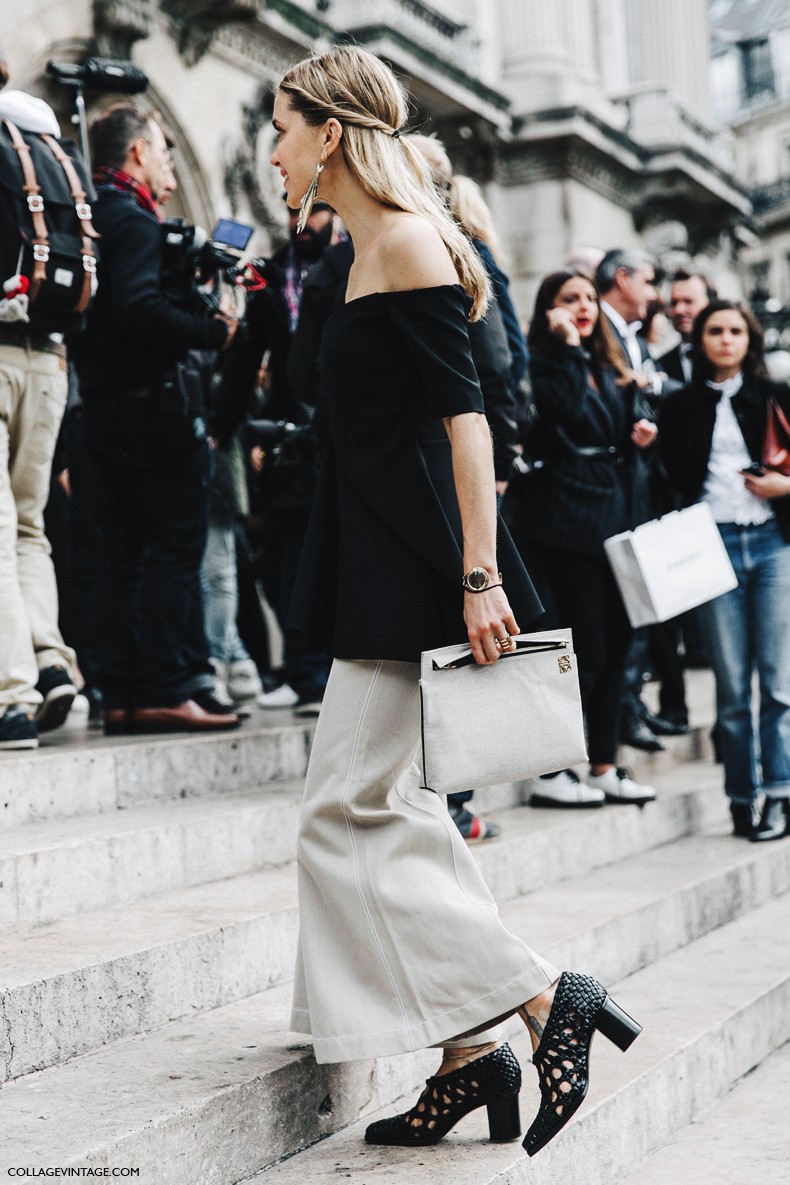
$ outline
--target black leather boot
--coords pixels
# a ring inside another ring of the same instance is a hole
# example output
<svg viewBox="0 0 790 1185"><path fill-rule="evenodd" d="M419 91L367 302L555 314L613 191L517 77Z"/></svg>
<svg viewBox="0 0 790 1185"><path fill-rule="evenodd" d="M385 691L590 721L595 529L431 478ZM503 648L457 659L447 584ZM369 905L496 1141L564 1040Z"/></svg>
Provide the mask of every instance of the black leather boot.
<svg viewBox="0 0 790 1185"><path fill-rule="evenodd" d="M757 824L756 808L753 803L730 801L730 810L733 822L733 836L751 839L754 835Z"/></svg>
<svg viewBox="0 0 790 1185"><path fill-rule="evenodd" d="M790 800L783 798L766 798L759 823L750 838L754 842L762 842L779 839L790 833Z"/></svg>

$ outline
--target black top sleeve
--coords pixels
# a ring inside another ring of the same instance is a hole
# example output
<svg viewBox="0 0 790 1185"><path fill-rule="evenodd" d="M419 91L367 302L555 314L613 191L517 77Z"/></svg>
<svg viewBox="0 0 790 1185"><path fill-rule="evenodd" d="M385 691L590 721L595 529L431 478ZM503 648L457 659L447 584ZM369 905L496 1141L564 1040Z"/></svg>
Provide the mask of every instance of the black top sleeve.
<svg viewBox="0 0 790 1185"><path fill-rule="evenodd" d="M428 400L429 418L439 419L472 412L484 414L484 402L470 347L466 309L466 300L460 285L444 286L409 291L407 300L398 292L382 293L389 316L397 328L419 371Z"/></svg>

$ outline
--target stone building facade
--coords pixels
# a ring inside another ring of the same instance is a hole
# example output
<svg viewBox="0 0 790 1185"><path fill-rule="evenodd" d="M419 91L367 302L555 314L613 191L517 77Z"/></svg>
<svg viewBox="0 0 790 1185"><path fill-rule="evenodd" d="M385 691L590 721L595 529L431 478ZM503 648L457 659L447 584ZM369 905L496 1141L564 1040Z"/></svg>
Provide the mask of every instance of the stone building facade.
<svg viewBox="0 0 790 1185"><path fill-rule="evenodd" d="M732 0L713 0L711 15L713 36L712 83L715 114L721 123L728 124L732 132L736 176L749 195L753 209L753 236L741 254L745 288L769 330L781 334L783 347L790 348L790 4L785 0L757 0L749 5Z"/></svg>
<svg viewBox="0 0 790 1185"><path fill-rule="evenodd" d="M229 214L256 222L255 250L267 251L283 233L284 213L277 176L268 167L272 89L284 69L310 50L352 38L390 60L414 98L412 125L441 135L458 171L470 173L484 185L505 243L517 301L526 314L538 280L577 245L648 245L671 265L699 257L718 278L736 286L736 256L750 210L748 195L733 178L729 143L714 130L707 68L709 44L708 0L430 0L142 0L31 0L4 11L2 37L11 69L10 85L46 96L68 127L70 95L45 77L49 58L76 61L91 53L131 58L151 79L149 97L176 134L179 193L168 210L210 227L216 216ZM107 98L89 93L89 110Z"/></svg>

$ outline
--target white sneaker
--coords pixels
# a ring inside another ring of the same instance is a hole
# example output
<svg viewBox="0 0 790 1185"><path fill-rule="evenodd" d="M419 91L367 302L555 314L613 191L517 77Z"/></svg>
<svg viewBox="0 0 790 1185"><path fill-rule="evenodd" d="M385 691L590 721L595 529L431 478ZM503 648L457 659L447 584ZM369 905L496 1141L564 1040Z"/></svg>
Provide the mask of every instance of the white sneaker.
<svg viewBox="0 0 790 1185"><path fill-rule="evenodd" d="M656 798L656 792L653 786L639 784L631 778L627 769L623 767L612 767L602 775L596 775L588 774L586 783L591 787L603 791L607 801L628 804L637 804L641 805Z"/></svg>
<svg viewBox="0 0 790 1185"><path fill-rule="evenodd" d="M299 702L299 697L295 691L287 684L284 683L270 692L264 692L257 697L257 702L262 708L270 709L291 708Z"/></svg>
<svg viewBox="0 0 790 1185"><path fill-rule="evenodd" d="M529 780L531 792L529 802L531 806L541 806L571 808L586 808L602 806L606 800L603 790L592 788L581 780L573 770L566 769L549 778L533 778Z"/></svg>
<svg viewBox="0 0 790 1185"><path fill-rule="evenodd" d="M209 663L212 667L217 678L219 680L224 684L227 682L227 664L219 658L211 657L209 659Z"/></svg>
<svg viewBox="0 0 790 1185"><path fill-rule="evenodd" d="M255 700L263 691L261 680L255 663L251 658L232 662L228 664L226 680L229 694L234 701Z"/></svg>

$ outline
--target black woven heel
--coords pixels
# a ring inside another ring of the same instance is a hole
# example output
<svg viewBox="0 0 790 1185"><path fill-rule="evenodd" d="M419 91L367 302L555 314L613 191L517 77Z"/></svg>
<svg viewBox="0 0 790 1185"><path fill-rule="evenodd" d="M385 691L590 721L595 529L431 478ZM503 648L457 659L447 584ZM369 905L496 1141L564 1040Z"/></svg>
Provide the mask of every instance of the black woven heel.
<svg viewBox="0 0 790 1185"><path fill-rule="evenodd" d="M487 1109L489 1129L489 1137L492 1142L513 1142L521 1136L521 1126L518 1094L513 1094L491 1103L487 1104Z"/></svg>
<svg viewBox="0 0 790 1185"><path fill-rule="evenodd" d="M621 1009L608 995L595 1020L595 1028L623 1051L627 1050L642 1030L642 1026Z"/></svg>
<svg viewBox="0 0 790 1185"><path fill-rule="evenodd" d="M372 1123L366 1130L365 1141L370 1144L397 1146L421 1146L438 1143L464 1115L482 1106L487 1106L491 1141L506 1142L517 1139L520 1134L518 1095L521 1084L521 1072L519 1064L508 1045L504 1044L495 1050L446 1075L429 1078L415 1106L408 1112Z"/></svg>
<svg viewBox="0 0 790 1185"><path fill-rule="evenodd" d="M596 1028L623 1050L627 1049L641 1030L640 1026L610 999L602 985L589 976L566 972L560 976L548 1021L533 1059L539 1073L541 1102L537 1115L522 1143L529 1156L533 1156L547 1144L575 1114L586 1096L589 1082L589 1050L593 1034Z"/></svg>

